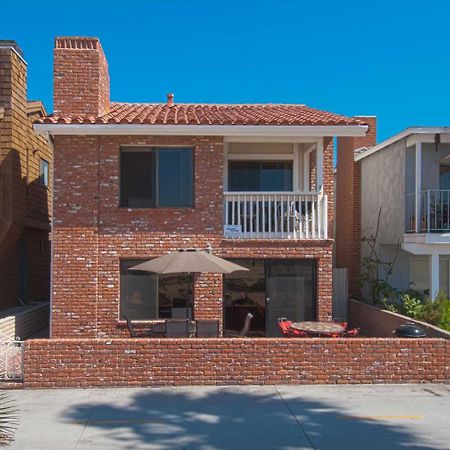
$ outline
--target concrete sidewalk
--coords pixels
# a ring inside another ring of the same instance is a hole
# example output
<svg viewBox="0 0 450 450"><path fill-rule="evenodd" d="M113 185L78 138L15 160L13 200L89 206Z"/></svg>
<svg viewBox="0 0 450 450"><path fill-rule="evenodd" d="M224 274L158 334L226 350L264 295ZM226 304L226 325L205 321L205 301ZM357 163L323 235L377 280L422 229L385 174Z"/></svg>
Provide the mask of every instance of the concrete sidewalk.
<svg viewBox="0 0 450 450"><path fill-rule="evenodd" d="M321 449L383 449L387 450L408 449L450 449L450 385L392 385L354 386L306 386L192 387L186 388L14 391L9 394L14 397L21 412L15 442L8 448L25 450L106 449L210 450Z"/></svg>

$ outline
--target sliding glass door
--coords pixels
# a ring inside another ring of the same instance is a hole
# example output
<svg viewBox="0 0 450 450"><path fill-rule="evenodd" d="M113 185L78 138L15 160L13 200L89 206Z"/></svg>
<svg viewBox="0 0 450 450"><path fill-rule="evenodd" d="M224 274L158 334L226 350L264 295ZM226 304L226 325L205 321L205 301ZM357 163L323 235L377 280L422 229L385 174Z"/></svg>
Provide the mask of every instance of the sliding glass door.
<svg viewBox="0 0 450 450"><path fill-rule="evenodd" d="M232 261L249 268L249 272L239 272L224 276L224 319L225 329L230 329L238 331L242 328L245 316L249 311L254 316L250 330L250 335L275 337L280 335L277 323L278 317L285 317L292 321L316 320L316 261L311 259L236 259Z"/></svg>
<svg viewBox="0 0 450 450"><path fill-rule="evenodd" d="M280 317L284 317L293 322L316 319L315 289L315 260L301 259L291 260L270 260L266 262L266 335L271 337L276 336L282 336L278 329L277 320Z"/></svg>

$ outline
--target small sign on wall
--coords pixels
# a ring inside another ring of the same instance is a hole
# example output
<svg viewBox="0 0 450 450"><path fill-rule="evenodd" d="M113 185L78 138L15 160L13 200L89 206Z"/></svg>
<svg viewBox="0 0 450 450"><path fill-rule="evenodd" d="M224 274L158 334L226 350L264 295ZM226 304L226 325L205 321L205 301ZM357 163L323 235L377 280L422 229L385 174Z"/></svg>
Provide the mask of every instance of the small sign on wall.
<svg viewBox="0 0 450 450"><path fill-rule="evenodd" d="M238 238L241 236L242 230L242 226L240 225L224 225L224 237L227 238Z"/></svg>

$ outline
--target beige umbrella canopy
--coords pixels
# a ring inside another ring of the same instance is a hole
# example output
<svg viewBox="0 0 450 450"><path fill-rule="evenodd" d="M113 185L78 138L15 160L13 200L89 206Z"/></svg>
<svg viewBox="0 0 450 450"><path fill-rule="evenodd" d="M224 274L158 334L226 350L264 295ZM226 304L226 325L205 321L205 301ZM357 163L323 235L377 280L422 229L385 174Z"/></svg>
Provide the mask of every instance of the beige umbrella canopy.
<svg viewBox="0 0 450 450"><path fill-rule="evenodd" d="M237 271L247 271L248 269L213 255L207 251L192 249L179 249L179 250L145 262L132 267L128 270L148 271L160 274L183 273L217 273L228 274ZM188 318L189 302L186 303L186 319Z"/></svg>
<svg viewBox="0 0 450 450"><path fill-rule="evenodd" d="M219 273L228 274L237 271L247 271L248 269L237 264L232 263L216 256L203 250L189 249L181 249L176 251L131 267L130 270L136 270L154 272L159 274L180 273Z"/></svg>

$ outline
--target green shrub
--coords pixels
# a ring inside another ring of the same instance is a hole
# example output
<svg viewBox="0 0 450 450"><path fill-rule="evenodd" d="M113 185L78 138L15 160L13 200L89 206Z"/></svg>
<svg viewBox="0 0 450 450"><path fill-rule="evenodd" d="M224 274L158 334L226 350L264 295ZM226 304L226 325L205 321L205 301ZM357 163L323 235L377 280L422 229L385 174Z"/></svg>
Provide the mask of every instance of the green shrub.
<svg viewBox="0 0 450 450"><path fill-rule="evenodd" d="M384 298L379 301L379 306L389 311L402 314L417 320L423 321L439 327L446 330L450 331L450 299L444 293L440 292L436 297L434 302L428 298L424 298L422 294L416 291L409 291L397 297Z"/></svg>

